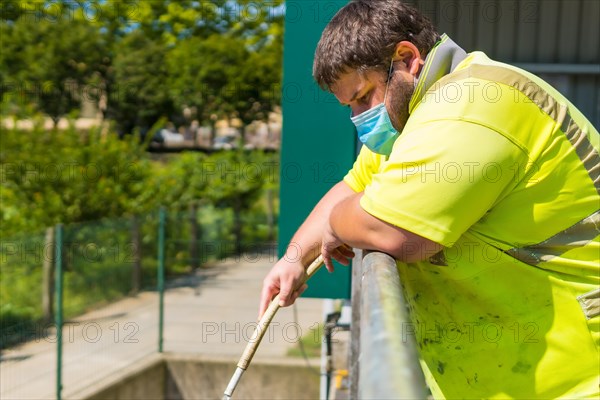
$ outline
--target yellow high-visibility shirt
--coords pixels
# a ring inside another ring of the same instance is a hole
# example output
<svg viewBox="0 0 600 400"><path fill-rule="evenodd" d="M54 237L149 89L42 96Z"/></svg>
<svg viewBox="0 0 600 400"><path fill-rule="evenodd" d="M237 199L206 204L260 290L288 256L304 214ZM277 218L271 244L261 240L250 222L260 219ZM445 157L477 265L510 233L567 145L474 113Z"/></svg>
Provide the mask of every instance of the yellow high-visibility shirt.
<svg viewBox="0 0 600 400"><path fill-rule="evenodd" d="M479 51L466 55L449 71L443 61L454 44L444 34L442 42L428 55L411 103L411 115L389 157L378 155L363 147L354 166L343 180L355 191L365 191L360 204L368 214L446 246L440 254L426 254L426 261L415 263L397 263L411 315L411 323L401 328L403 337L415 336L428 381L436 398L591 398L600 395L600 326L598 289L600 282L600 167L598 131L567 99L539 78L517 68L493 61Z"/></svg>

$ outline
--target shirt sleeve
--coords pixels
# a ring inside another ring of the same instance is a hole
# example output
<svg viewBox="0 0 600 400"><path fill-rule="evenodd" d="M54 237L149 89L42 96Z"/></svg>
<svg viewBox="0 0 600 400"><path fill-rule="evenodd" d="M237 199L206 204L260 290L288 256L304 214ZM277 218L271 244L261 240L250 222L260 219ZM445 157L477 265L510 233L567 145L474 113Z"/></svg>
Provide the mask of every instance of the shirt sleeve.
<svg viewBox="0 0 600 400"><path fill-rule="evenodd" d="M384 221L446 246L451 246L463 233L484 216L493 205L516 185L518 166L527 163L527 156L519 147L496 131L479 124L457 120L438 120L423 124L401 135L397 140L390 158L382 162L378 171L372 174L371 181L367 183L361 205L365 211Z"/></svg>
<svg viewBox="0 0 600 400"><path fill-rule="evenodd" d="M360 192L364 191L366 186L371 182L373 174L379 169L382 158L382 156L371 151L366 146L362 146L361 150L352 168L342 180L349 185L355 192Z"/></svg>

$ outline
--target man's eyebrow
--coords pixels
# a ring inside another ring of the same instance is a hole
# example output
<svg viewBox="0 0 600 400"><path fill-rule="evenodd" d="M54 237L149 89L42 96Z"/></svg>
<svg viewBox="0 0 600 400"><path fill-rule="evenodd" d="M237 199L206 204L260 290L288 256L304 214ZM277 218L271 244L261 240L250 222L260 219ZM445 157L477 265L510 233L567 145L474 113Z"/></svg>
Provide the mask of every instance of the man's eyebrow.
<svg viewBox="0 0 600 400"><path fill-rule="evenodd" d="M360 93L364 90L364 86L360 88L356 90L356 91L351 98L347 103L341 103L344 105L348 105L352 102L355 101L359 94Z"/></svg>
<svg viewBox="0 0 600 400"><path fill-rule="evenodd" d="M353 95L352 97L349 101L349 102L353 102L358 96L362 89L363 88L359 88Z"/></svg>

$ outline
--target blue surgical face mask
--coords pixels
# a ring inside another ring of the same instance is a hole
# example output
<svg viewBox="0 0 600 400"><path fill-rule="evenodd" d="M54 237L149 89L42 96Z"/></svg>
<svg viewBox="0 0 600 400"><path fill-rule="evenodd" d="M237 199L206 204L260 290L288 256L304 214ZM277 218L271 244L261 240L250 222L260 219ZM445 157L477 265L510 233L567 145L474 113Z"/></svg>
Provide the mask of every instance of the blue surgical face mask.
<svg viewBox="0 0 600 400"><path fill-rule="evenodd" d="M359 140L372 151L376 153L388 156L391 154L392 148L395 141L398 137L399 133L392 125L385 103L387 96L387 92L392 71L393 61L392 61L386 84L384 99L383 102L360 114L350 118L357 130Z"/></svg>

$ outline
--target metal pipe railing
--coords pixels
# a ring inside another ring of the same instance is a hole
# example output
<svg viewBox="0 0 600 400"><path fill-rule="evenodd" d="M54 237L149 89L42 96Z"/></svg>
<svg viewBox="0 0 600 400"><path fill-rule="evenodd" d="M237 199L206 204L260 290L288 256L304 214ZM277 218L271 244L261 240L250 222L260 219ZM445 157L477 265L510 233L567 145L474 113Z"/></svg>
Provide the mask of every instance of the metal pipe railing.
<svg viewBox="0 0 600 400"><path fill-rule="evenodd" d="M396 261L389 255L377 252L370 252L362 259L362 286L360 292L360 344L358 388L357 399L426 399L428 394L417 352L414 337L410 335L402 335L401 329L409 323L408 312L402 292Z"/></svg>

